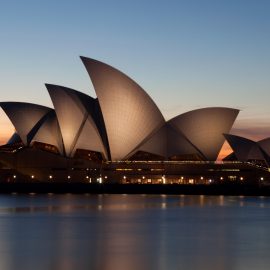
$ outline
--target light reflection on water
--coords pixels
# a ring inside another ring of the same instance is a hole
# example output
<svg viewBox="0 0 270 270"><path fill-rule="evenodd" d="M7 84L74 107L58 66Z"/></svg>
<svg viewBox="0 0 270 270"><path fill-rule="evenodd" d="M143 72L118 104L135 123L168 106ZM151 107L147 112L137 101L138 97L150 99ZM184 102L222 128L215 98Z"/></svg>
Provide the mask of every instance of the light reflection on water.
<svg viewBox="0 0 270 270"><path fill-rule="evenodd" d="M221 269L269 269L270 261L268 253L270 249L270 198L260 197L189 196L145 195L56 195L52 194L44 195L30 194L26 196L14 194L8 196L0 195L0 270L21 269L53 269L61 270L78 269L122 270L153 269Z"/></svg>

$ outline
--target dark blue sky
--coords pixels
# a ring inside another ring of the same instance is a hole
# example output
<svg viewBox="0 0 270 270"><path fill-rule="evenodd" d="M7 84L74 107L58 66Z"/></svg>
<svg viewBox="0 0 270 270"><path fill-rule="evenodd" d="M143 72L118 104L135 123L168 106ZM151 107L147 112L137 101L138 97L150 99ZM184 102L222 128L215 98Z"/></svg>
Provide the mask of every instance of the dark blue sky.
<svg viewBox="0 0 270 270"><path fill-rule="evenodd" d="M67 86L95 96L92 85L80 60L79 55L91 57L105 62L121 70L135 80L149 93L168 119L187 110L210 106L222 106L238 108L242 110L235 125L234 132L252 138L270 136L270 14L270 1L258 0L211 0L162 1L158 0L117 1L50 0L42 1L35 0L14 1L1 1L0 16L0 75L0 101L27 101L52 106L51 102L44 86L45 82Z"/></svg>

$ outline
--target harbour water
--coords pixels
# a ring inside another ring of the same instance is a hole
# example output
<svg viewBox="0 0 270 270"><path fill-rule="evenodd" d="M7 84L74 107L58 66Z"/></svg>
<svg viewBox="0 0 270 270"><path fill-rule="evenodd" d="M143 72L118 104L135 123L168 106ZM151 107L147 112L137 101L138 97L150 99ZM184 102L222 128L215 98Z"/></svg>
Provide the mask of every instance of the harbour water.
<svg viewBox="0 0 270 270"><path fill-rule="evenodd" d="M0 270L27 270L31 269L48 270L94 269L103 270L166 270L227 269L251 270L269 269L270 263L270 198L264 197L185 196L151 195L74 195L70 194L62 195L49 194L45 195L30 194L26 195L0 195Z"/></svg>

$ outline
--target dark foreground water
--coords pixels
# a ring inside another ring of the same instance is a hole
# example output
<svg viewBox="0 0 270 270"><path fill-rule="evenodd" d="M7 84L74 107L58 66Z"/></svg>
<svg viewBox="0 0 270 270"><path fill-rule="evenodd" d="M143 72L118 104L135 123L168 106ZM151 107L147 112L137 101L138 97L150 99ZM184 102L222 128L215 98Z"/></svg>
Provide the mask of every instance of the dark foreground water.
<svg viewBox="0 0 270 270"><path fill-rule="evenodd" d="M38 269L67 270L72 269L82 270L86 269L131 270L185 269L189 270L202 269L214 269L223 270L238 269L249 270L270 269L270 198L254 197L192 196L106 195L30 195L0 195L0 270L24 270Z"/></svg>

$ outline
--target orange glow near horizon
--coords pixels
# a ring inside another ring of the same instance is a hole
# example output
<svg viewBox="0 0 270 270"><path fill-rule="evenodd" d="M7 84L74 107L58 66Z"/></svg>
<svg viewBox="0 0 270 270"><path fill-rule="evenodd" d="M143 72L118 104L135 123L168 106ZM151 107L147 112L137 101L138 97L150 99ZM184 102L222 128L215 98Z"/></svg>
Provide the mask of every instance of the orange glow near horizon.
<svg viewBox="0 0 270 270"><path fill-rule="evenodd" d="M0 145L6 144L7 142L14 132L14 127L9 119L3 111L4 110L0 109Z"/></svg>
<svg viewBox="0 0 270 270"><path fill-rule="evenodd" d="M226 140L222 147L217 159L218 161L222 161L223 157L224 158L233 152L231 148L227 142Z"/></svg>

